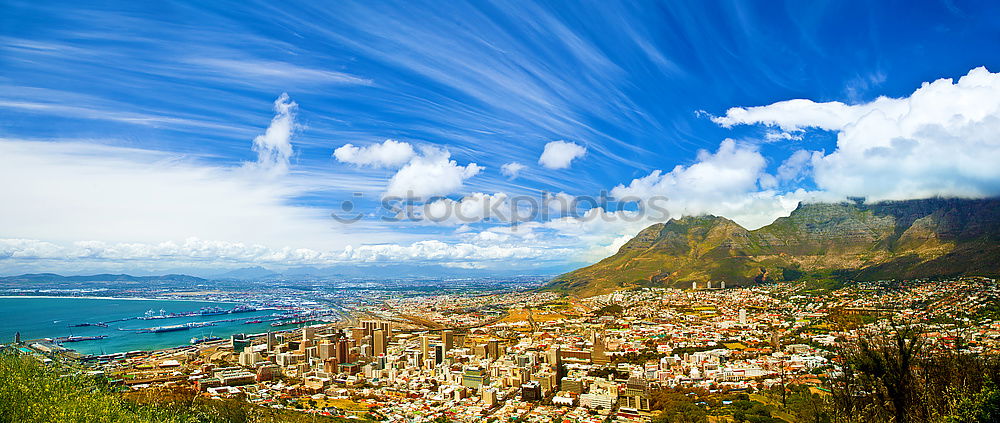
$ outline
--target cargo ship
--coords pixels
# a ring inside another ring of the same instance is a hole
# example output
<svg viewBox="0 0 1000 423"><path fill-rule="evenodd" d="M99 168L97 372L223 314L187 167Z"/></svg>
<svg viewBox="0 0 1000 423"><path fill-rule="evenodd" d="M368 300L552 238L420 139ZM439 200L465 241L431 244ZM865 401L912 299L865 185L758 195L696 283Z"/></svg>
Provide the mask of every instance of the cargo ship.
<svg viewBox="0 0 1000 423"><path fill-rule="evenodd" d="M92 326L97 327L102 327L106 328L109 326L105 323L79 323L75 324L69 325L69 327L88 327Z"/></svg>
<svg viewBox="0 0 1000 423"><path fill-rule="evenodd" d="M56 338L53 340L56 342L78 342L83 341L98 340L107 338L107 335L101 335L97 336L71 336Z"/></svg>
<svg viewBox="0 0 1000 423"><path fill-rule="evenodd" d="M223 338L215 336L206 336L204 337L199 337L201 338L195 337L191 338L190 343L195 345L198 344L206 342L218 341L223 339Z"/></svg>
<svg viewBox="0 0 1000 423"><path fill-rule="evenodd" d="M201 327L214 326L214 324L207 322L193 322L191 323L176 325L163 326L141 329L138 331L141 333L159 333L179 331L188 330L192 328L197 328Z"/></svg>

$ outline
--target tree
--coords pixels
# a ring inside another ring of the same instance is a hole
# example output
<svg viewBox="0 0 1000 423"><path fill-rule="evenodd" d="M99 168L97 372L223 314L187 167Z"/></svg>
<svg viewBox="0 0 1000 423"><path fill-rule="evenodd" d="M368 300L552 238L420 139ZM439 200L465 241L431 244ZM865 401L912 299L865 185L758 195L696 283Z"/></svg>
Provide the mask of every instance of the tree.
<svg viewBox="0 0 1000 423"><path fill-rule="evenodd" d="M924 345L922 338L915 325L893 323L887 331L870 331L859 336L856 342L848 345L844 350L844 377L840 379L840 388L838 398L842 411L848 411L850 416L859 416L867 414L878 420L891 420L897 423L909 422L916 395L914 371L918 357Z"/></svg>
<svg viewBox="0 0 1000 423"><path fill-rule="evenodd" d="M1000 396L995 387L993 378L1000 374L1000 361L994 356L971 353L957 345L944 343L934 344L927 342L916 325L895 323L881 330L862 333L856 341L849 343L839 351L842 358L842 372L832 379L833 405L832 413L840 421L856 422L889 421L900 423L952 421L1000 421Z"/></svg>

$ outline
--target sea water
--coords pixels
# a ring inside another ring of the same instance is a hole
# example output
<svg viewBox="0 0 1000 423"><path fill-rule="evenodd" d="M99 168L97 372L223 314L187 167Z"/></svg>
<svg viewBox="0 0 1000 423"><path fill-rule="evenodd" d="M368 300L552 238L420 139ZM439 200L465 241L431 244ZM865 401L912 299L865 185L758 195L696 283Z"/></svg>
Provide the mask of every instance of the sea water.
<svg viewBox="0 0 1000 423"><path fill-rule="evenodd" d="M108 336L104 339L62 343L64 347L71 348L83 354L106 354L138 350L160 349L189 344L192 337L216 336L226 338L235 333L261 333L273 329L268 321L248 324L244 322L259 319L264 320L279 311L275 310L265 310L250 312L144 320L135 318L148 314L196 312L205 307L217 307L228 311L238 304L197 301L93 298L57 297L0 297L0 343L12 343L16 332L20 332L22 340L76 336ZM151 333L139 333L136 329L220 320L237 319L231 322L220 322L215 325L173 332ZM108 327L70 327L75 324L107 322Z"/></svg>

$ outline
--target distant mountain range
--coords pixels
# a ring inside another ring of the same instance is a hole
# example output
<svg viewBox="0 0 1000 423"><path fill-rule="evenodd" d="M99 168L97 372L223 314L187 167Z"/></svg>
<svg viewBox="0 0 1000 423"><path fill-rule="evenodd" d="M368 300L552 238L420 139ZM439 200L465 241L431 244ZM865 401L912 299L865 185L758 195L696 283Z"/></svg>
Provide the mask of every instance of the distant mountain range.
<svg viewBox="0 0 1000 423"><path fill-rule="evenodd" d="M542 267L529 270L506 269L502 270L453 268L437 265L384 264L379 265L326 267L322 268L310 267L291 268L280 272L257 266L242 268L200 277L181 274L173 274L154 276L134 276L126 274L103 274L72 276L65 276L53 273L39 273L10 276L0 276L0 283L12 284L17 283L59 283L110 282L129 283L156 282L163 283L194 284L212 281L277 281L300 280L336 281L349 280L391 280L414 279L494 278L529 276L550 277L571 269L566 266Z"/></svg>
<svg viewBox="0 0 1000 423"><path fill-rule="evenodd" d="M21 282L25 283L52 282L167 282L190 283L198 283L208 281L205 279L188 275L181 275L175 274L155 276L135 276L124 274L102 274L79 276L67 276L51 273L39 273L37 274L25 274L21 275L0 277L0 282Z"/></svg>
<svg viewBox="0 0 1000 423"><path fill-rule="evenodd" d="M581 296L590 296L636 286L690 287L693 281L703 288L709 281L717 288L723 280L729 286L752 284L756 282L828 277L859 280L969 275L1000 275L1000 199L926 199L865 204L861 202L802 204L788 216L756 230L748 230L726 218L713 216L686 217L650 226L626 243L616 254L597 263L559 276L548 285L550 289Z"/></svg>

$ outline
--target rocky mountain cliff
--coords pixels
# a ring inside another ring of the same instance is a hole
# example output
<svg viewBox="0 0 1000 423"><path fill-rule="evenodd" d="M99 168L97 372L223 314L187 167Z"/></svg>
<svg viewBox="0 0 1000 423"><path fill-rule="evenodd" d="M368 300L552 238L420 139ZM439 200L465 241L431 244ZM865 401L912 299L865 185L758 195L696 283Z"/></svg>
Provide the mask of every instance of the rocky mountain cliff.
<svg viewBox="0 0 1000 423"><path fill-rule="evenodd" d="M729 286L824 275L857 280L965 275L1000 275L1000 199L927 199L873 203L802 204L788 216L756 230L748 230L725 218L713 216L687 217L649 226L629 241L614 255L595 264L557 277L548 288L582 296L594 295L634 286L665 286L688 287L695 281L702 288L710 281L715 288L724 282Z"/></svg>

